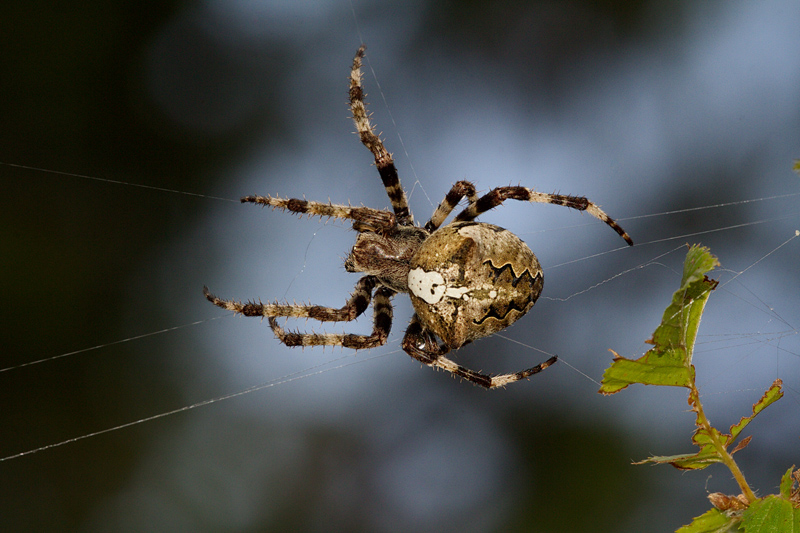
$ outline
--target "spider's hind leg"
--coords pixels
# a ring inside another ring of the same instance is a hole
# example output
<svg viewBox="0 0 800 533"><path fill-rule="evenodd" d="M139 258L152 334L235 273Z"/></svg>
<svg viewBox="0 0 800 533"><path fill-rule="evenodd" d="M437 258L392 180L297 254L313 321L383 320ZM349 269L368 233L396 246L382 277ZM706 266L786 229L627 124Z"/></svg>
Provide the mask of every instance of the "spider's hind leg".
<svg viewBox="0 0 800 533"><path fill-rule="evenodd" d="M278 340L287 346L341 346L353 349L367 349L377 347L386 343L391 328L393 313L390 299L396 292L385 287L380 287L375 292L373 299L373 332L369 335L347 334L331 334L305 333L297 331L287 331L280 327L274 317L269 317L269 323Z"/></svg>
<svg viewBox="0 0 800 533"><path fill-rule="evenodd" d="M342 346L355 349L363 349L375 347L385 344L391 329L393 312L390 300L396 291L383 286L379 287L372 293L378 283L374 276L364 276L357 284L354 292L343 307L339 309L312 305L266 304L251 302L244 303L231 300L223 300L213 295L204 286L204 294L209 301L219 307L248 316L267 317L270 325L277 338L286 346L304 346L325 345ZM371 301L373 308L373 330L370 335L305 333L294 331L285 331L277 322L275 317L312 318L321 321L351 321L365 312Z"/></svg>
<svg viewBox="0 0 800 533"><path fill-rule="evenodd" d="M256 317L277 317L310 318L321 321L351 321L365 312L372 298L372 292L377 283L377 279L373 276L363 276L356 285L353 293L342 308L333 308L314 305L280 304L267 304L251 302L244 303L233 300L223 300L212 294L204 287L203 291L206 298L216 306L247 316Z"/></svg>
<svg viewBox="0 0 800 533"><path fill-rule="evenodd" d="M532 375L540 372L558 361L556 355L534 367L514 373L497 375L489 375L480 373L459 365L444 356L450 349L446 346L440 345L433 334L422 327L415 313L402 342L403 349L412 357L430 367L444 369L452 374L488 389L502 387L511 383L527 378Z"/></svg>
<svg viewBox="0 0 800 533"><path fill-rule="evenodd" d="M373 125L371 124L364 100L364 94L361 82L362 78L361 66L366 46L362 44L354 58L350 78L349 101L353 119L362 144L372 153L383 184L390 199L399 225L413 225L413 216L409 208L407 198L400 181L392 156L385 148L379 136L375 134Z"/></svg>

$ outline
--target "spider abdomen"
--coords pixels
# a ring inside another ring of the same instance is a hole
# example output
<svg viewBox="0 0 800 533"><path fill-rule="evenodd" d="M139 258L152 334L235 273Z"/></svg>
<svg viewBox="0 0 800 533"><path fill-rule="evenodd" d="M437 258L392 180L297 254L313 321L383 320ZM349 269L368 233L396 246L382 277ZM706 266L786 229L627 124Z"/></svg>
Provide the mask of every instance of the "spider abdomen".
<svg viewBox="0 0 800 533"><path fill-rule="evenodd" d="M453 223L437 230L423 243L411 261L409 275L409 291L414 308L424 327L437 335L452 349L502 330L524 315L533 306L543 287L543 274L537 258L526 244L509 231L491 224L469 221Z"/></svg>

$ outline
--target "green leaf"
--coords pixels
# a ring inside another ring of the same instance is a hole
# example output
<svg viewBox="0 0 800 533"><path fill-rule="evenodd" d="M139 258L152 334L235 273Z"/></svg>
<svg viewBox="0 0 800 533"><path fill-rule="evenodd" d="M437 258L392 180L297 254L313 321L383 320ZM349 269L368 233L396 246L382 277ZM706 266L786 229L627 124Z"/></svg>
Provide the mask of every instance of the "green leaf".
<svg viewBox="0 0 800 533"><path fill-rule="evenodd" d="M794 480L792 473L793 473L794 465L789 468L787 472L782 476L780 486L780 492L781 496L787 499L791 499Z"/></svg>
<svg viewBox="0 0 800 533"><path fill-rule="evenodd" d="M683 386L694 379L694 368L680 365L668 365L664 360L653 363L648 362L645 356L637 360L632 360L620 357L616 358L610 367L605 371L600 392L604 394L612 394L634 383L641 383L651 385L674 386Z"/></svg>
<svg viewBox="0 0 800 533"><path fill-rule="evenodd" d="M782 384L782 380L776 379L760 400L753 405L752 415L748 417L742 417L739 423L735 424L730 427L730 438L729 443L733 441L757 414L782 397L783 393L781 389Z"/></svg>
<svg viewBox="0 0 800 533"><path fill-rule="evenodd" d="M734 516L732 517L717 509L710 509L710 510L694 519L691 524L679 528L675 533L725 533L737 531L738 518Z"/></svg>
<svg viewBox="0 0 800 533"><path fill-rule="evenodd" d="M795 509L788 500L776 495L771 495L754 502L742 513L742 528L745 533L800 533L800 509Z"/></svg>
<svg viewBox="0 0 800 533"><path fill-rule="evenodd" d="M686 256L680 289L673 294L672 301L665 311L661 322L648 342L655 346L638 359L634 360L624 358L616 354L611 366L605 371L599 393L613 394L634 383L653 385L688 386L694 381L694 369L691 363L694 345L702 313L711 291L717 286L718 282L707 278L704 274L720 264L706 247L693 245Z"/></svg>

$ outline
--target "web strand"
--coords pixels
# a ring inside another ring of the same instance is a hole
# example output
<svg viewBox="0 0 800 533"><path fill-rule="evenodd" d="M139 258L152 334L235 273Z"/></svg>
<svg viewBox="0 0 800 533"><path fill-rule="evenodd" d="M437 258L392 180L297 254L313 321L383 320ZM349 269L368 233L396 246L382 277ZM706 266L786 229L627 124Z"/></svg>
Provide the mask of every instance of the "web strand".
<svg viewBox="0 0 800 533"><path fill-rule="evenodd" d="M168 411L79 436L4 457L0 458L0 462L11 460L101 435L181 413L262 390L318 375L339 369L384 357L397 352L395 351L376 355L328 368L321 368L352 356L348 355L293 373L288 374L270 381L241 390L237 392L227 394Z"/></svg>
<svg viewBox="0 0 800 533"><path fill-rule="evenodd" d="M4 162L0 162L0 165L26 170L67 177L78 178L106 183L126 186L182 195L214 200L239 203L241 200L220 197L190 192L130 182L123 181L76 173L55 170Z"/></svg>

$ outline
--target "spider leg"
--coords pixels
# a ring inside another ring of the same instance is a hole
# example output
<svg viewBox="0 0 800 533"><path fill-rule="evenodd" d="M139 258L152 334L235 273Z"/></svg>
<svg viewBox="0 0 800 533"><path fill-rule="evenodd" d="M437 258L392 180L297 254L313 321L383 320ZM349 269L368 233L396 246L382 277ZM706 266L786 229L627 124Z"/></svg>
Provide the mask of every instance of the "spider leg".
<svg viewBox="0 0 800 533"><path fill-rule="evenodd" d="M366 349L376 347L385 344L391 329L393 312L390 299L396 292L386 287L380 287L375 292L373 299L373 332L369 335L345 334L329 334L303 333L295 331L286 331L278 325L277 320L271 315L268 319L271 327L279 341L288 346L315 346L320 345L341 346L353 349Z"/></svg>
<svg viewBox="0 0 800 533"><path fill-rule="evenodd" d="M607 224L619 234L629 245L633 245L632 239L619 225L595 204L585 197L542 193L520 186L497 187L481 197L475 202L471 204L455 217L454 221L471 221L481 214L500 205L507 199L511 199L541 203L548 203L568 207L587 212Z"/></svg>
<svg viewBox="0 0 800 533"><path fill-rule="evenodd" d="M465 181L457 181L438 206L425 226L426 231L432 232L439 228L441 225L461 200L462 198L467 197L471 205L477 202L478 198L475 187L471 182Z"/></svg>
<svg viewBox="0 0 800 533"><path fill-rule="evenodd" d="M252 195L241 198L241 203L251 203L289 211L294 213L305 214L310 216L329 217L353 220L357 230L362 231L368 229L378 232L387 231L395 226L395 215L387 211L379 210L367 207L356 207L291 198L283 198L267 196Z"/></svg>
<svg viewBox="0 0 800 533"><path fill-rule="evenodd" d="M338 309L334 308L312 305L268 304L249 302L244 303L233 300L223 300L210 293L205 286L203 290L204 294L209 301L217 306L246 316L267 317L274 317L311 318L321 321L351 321L365 312L372 298L372 292L377 283L377 279L373 276L363 276L356 285L353 293L343 307Z"/></svg>
<svg viewBox="0 0 800 533"><path fill-rule="evenodd" d="M354 58L350 78L349 101L352 116L362 144L373 154L377 168L396 215L398 224L403 225L413 225L413 216L410 211L406 195L400 182L392 156L385 148L379 136L374 133L374 127L370 122L364 99L364 92L361 84L362 76L361 68L366 46L362 44Z"/></svg>
<svg viewBox="0 0 800 533"><path fill-rule="evenodd" d="M555 356L536 366L516 373L496 375L489 375L480 373L459 365L444 356L449 350L447 346L439 344L433 334L422 327L415 313L402 342L403 349L411 356L429 367L440 368L464 379L488 389L504 386L528 377L542 371L553 364L558 360Z"/></svg>

